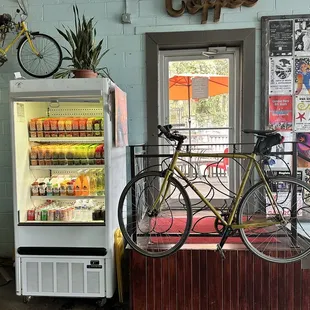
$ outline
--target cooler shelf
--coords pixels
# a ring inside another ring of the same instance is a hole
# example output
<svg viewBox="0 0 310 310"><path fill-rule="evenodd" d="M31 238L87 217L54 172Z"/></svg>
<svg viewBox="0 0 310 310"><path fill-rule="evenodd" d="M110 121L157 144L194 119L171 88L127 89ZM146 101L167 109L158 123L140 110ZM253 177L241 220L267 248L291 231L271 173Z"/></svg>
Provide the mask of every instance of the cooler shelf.
<svg viewBox="0 0 310 310"><path fill-rule="evenodd" d="M82 142L89 143L102 143L104 142L104 138L102 136L98 137L94 136L95 137L41 137L29 138L29 141L32 142L60 142L58 143L62 142L66 143L73 142L84 143Z"/></svg>
<svg viewBox="0 0 310 310"><path fill-rule="evenodd" d="M105 196L31 196L31 199L34 200L71 200L88 199L94 199L101 200L105 199Z"/></svg>
<svg viewBox="0 0 310 310"><path fill-rule="evenodd" d="M29 166L30 170L63 170L88 169L102 169L104 168L104 164L100 164L102 165L53 165L35 166Z"/></svg>

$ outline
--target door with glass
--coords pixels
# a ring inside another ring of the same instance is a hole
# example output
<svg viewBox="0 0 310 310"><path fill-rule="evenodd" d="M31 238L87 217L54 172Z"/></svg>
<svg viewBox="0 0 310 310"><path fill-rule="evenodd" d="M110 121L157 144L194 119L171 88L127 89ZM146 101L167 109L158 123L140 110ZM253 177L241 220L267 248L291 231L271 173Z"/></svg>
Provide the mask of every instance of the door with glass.
<svg viewBox="0 0 310 310"><path fill-rule="evenodd" d="M239 95L240 89L239 50L235 48L218 47L201 50L177 50L160 52L160 77L159 92L162 96L159 105L158 115L160 124L170 124L188 137L185 151L198 153L202 156L180 160L180 165L183 171L191 178L196 178L198 187L207 195L211 195L214 202L218 201L220 207L224 200L229 200L239 183L240 177L240 167L233 160L210 158L204 158L203 153L221 153L232 152L240 142L241 132L241 107ZM190 197L195 205L195 195L189 191Z"/></svg>

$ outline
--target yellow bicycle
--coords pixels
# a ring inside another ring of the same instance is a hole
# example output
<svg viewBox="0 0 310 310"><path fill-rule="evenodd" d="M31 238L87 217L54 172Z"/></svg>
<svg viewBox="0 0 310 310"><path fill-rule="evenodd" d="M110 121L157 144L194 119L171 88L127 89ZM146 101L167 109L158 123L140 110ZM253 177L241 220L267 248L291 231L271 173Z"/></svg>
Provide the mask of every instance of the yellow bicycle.
<svg viewBox="0 0 310 310"><path fill-rule="evenodd" d="M19 3L20 9L15 10L20 16L20 22L15 22L10 14L4 14L0 15L0 43L2 40L4 46L4 41L8 33L16 33L16 35L10 43L5 47L0 49L0 67L8 60L7 53L20 38L21 39L17 47L17 57L19 64L24 71L31 76L38 78L45 78L51 76L58 71L62 62L62 53L59 44L51 37L45 34L42 34L38 32L30 32L25 21L28 15L25 7Z"/></svg>
<svg viewBox="0 0 310 310"><path fill-rule="evenodd" d="M245 133L256 134L257 140L252 154L239 153L202 154L188 153L181 153L181 148L186 137L176 131L172 132L170 125L159 126L159 135L176 142L176 148L168 167L162 171L148 171L137 174L125 187L120 197L118 209L118 217L119 225L125 239L132 248L142 254L151 257L164 257L172 254L182 247L188 237L193 237L197 235L192 230L192 225L197 224L197 219L193 219L191 204L186 189L195 192L206 207L202 210L206 216L213 212L216 219L214 224L221 237L217 249L224 258L223 247L228 237L241 238L246 247L253 253L261 258L271 262L280 263L288 263L297 261L310 254L310 188L307 183L290 176L283 176L269 177L262 168L257 156L269 156L272 147L281 143L284 138L278 133L271 130L264 131L258 130L244 130ZM247 160L247 165L239 189L235 195L227 214L220 214L208 198L203 195L192 182L185 176L177 165L178 156L193 157L211 157ZM261 180L246 191L246 185L250 179L254 168Z"/></svg>

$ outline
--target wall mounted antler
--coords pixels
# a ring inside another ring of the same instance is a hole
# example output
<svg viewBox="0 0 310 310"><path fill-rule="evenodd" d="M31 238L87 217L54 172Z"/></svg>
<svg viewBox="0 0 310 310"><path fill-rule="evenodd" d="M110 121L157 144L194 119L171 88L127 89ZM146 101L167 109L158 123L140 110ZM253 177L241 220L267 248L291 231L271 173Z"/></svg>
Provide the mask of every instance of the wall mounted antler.
<svg viewBox="0 0 310 310"><path fill-rule="evenodd" d="M201 10L202 10L202 19L201 23L204 24L208 21L208 13L209 9L214 9L214 22L219 22L221 13L221 8L225 7L230 8L236 8L242 6L250 7L255 5L258 0L181 0L181 9L174 9L172 3L173 0L166 0L166 10L169 15L173 17L179 17L183 15L187 11L191 14L195 14Z"/></svg>

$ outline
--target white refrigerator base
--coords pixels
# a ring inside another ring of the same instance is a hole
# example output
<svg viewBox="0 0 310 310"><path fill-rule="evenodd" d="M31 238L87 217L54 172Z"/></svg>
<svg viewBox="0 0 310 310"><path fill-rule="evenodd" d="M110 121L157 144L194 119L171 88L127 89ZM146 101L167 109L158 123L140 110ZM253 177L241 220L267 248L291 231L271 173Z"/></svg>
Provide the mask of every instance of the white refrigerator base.
<svg viewBox="0 0 310 310"><path fill-rule="evenodd" d="M112 298L115 289L114 268L114 264L110 258L100 257L81 257L75 256L69 257L53 256L55 257L33 256L20 256L17 262L19 262L19 272L16 273L17 283L20 283L20 289L17 289L17 294L25 296L67 297L94 298Z"/></svg>

